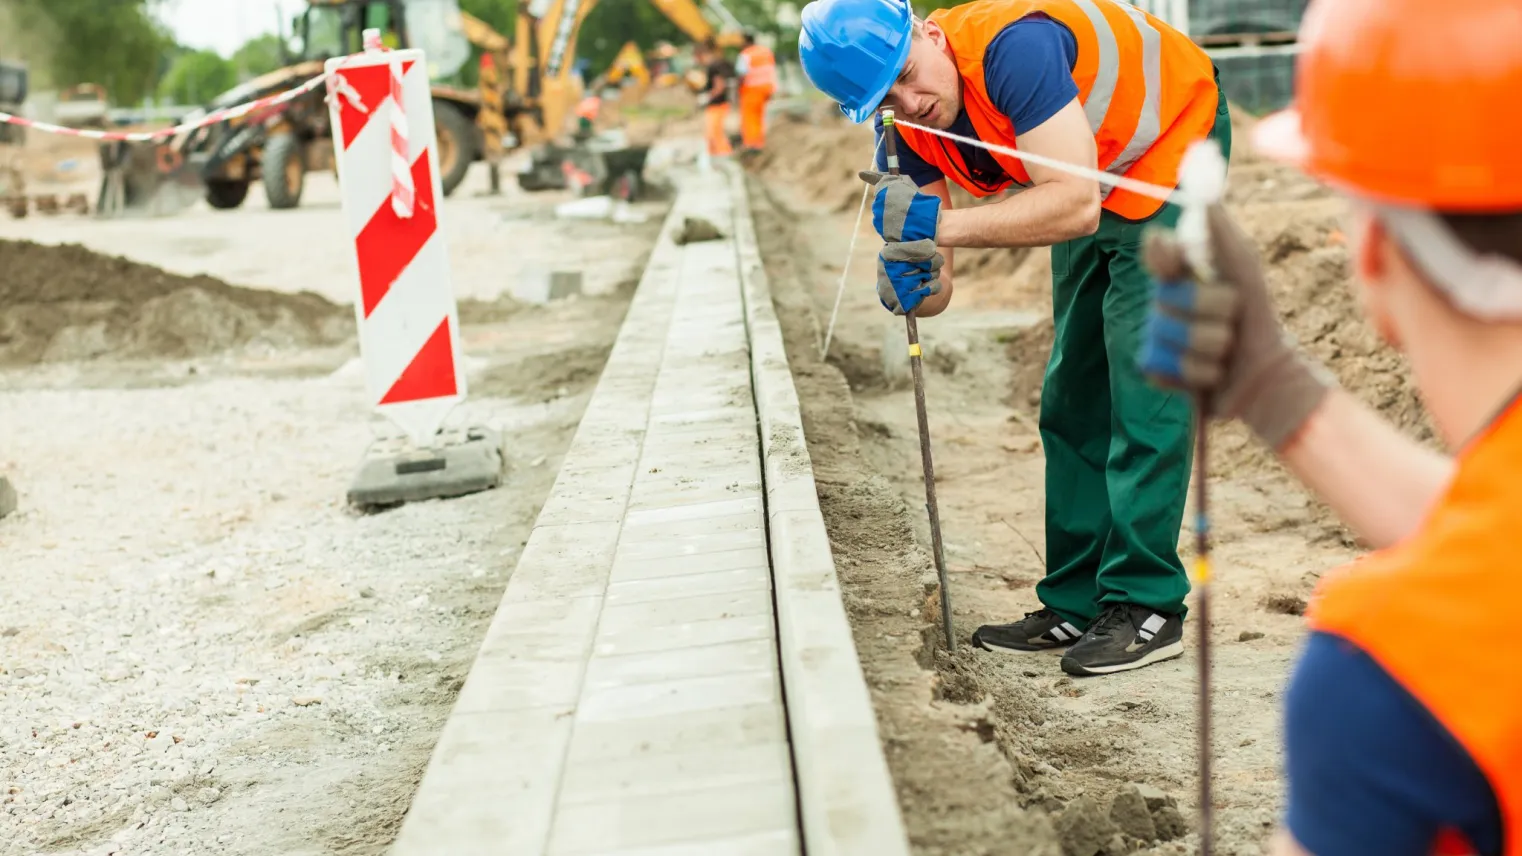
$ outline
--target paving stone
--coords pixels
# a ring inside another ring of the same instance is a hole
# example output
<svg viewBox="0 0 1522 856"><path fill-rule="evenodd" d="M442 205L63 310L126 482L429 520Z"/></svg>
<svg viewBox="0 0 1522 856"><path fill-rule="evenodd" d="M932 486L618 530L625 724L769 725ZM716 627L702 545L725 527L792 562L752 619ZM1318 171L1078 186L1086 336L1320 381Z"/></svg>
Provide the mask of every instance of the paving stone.
<svg viewBox="0 0 1522 856"><path fill-rule="evenodd" d="M692 842L671 843L642 847L604 851L603 856L796 856L800 853L797 832L790 828L759 833L743 834L738 836Z"/></svg>
<svg viewBox="0 0 1522 856"><path fill-rule="evenodd" d="M603 656L672 650L689 647L758 639L772 639L776 628L774 617L769 613L693 622L672 626L656 634L642 628L600 635L595 643L594 656Z"/></svg>
<svg viewBox="0 0 1522 856"><path fill-rule="evenodd" d="M591 660L586 671L585 686L589 690L668 681L676 677L691 678L764 671L777 672L776 649L771 639L756 639L745 641L630 655L597 657Z"/></svg>
<svg viewBox="0 0 1522 856"><path fill-rule="evenodd" d="M765 671L610 687L587 688L576 716L579 722L600 722L623 721L705 710L718 710L760 703L780 704L780 691L776 676Z"/></svg>
<svg viewBox="0 0 1522 856"><path fill-rule="evenodd" d="M642 580L616 581L609 584L605 601L611 607L699 595L723 594L743 591L762 590L770 592L772 585L770 568L762 565L726 571L718 571Z"/></svg>
<svg viewBox="0 0 1522 856"><path fill-rule="evenodd" d="M701 481L695 480L675 480L665 483L650 482L636 485L629 497L628 511L634 512L707 502L719 502L739 497L761 497L761 487L759 480L741 475L738 470L729 478L713 478Z"/></svg>
<svg viewBox="0 0 1522 856"><path fill-rule="evenodd" d="M590 803L613 803L635 798L750 785L768 785L789 781L792 775L792 761L785 742L780 741L749 746L714 748L633 757L571 766L567 772L561 788L560 806Z"/></svg>
<svg viewBox="0 0 1522 856"><path fill-rule="evenodd" d="M500 605L487 631L477 657L497 651L505 651L519 657L550 659L585 657L590 649L602 607L602 597L567 598L518 602L506 601Z"/></svg>
<svg viewBox="0 0 1522 856"><path fill-rule="evenodd" d="M550 830L554 802L573 721L567 710L547 708L513 713L476 713L452 715L447 721L396 844L390 852L396 856L430 856L443 852L453 854L541 853Z"/></svg>
<svg viewBox="0 0 1522 856"><path fill-rule="evenodd" d="M623 555L616 556L610 579L615 584L640 580L658 579L749 568L769 568L768 551L763 544L735 550L709 552L698 555L636 559Z"/></svg>
<svg viewBox="0 0 1522 856"><path fill-rule="evenodd" d="M508 711L551 706L574 710L580 696L587 651L571 653L568 646L559 652L562 656L525 656L522 652L508 648L483 651L475 661L455 703L454 712L461 713Z"/></svg>
<svg viewBox="0 0 1522 856"><path fill-rule="evenodd" d="M628 604L605 606L598 630L599 640L629 632L642 632L658 635L685 625L702 622L772 613L772 599L770 590L753 588L748 590L680 597Z"/></svg>
<svg viewBox="0 0 1522 856"><path fill-rule="evenodd" d="M619 535L620 523L608 522L535 527L509 581L508 591L514 600L526 600L601 595L605 590Z"/></svg>
<svg viewBox="0 0 1522 856"><path fill-rule="evenodd" d="M796 809L790 782L749 784L684 793L679 795L633 798L612 802L560 806L550 840L550 853L555 856L596 853L625 848L730 837L743 833L768 832L797 826Z"/></svg>
<svg viewBox="0 0 1522 856"><path fill-rule="evenodd" d="M576 722L567 760L570 765L580 765L610 759L697 750L704 747L720 748L772 743L786 740L785 718L775 699L762 702L716 709L699 710L641 719Z"/></svg>
<svg viewBox="0 0 1522 856"><path fill-rule="evenodd" d="M758 525L741 530L711 534L668 537L620 544L617 555L622 559L673 559L712 553L765 547L766 540L764 527Z"/></svg>
<svg viewBox="0 0 1522 856"><path fill-rule="evenodd" d="M757 507L740 513L699 517L686 517L675 520L636 523L629 521L625 522L619 542L620 551L651 541L679 541L683 539L703 537L715 537L726 534L754 532L760 533L764 530L765 522L761 509Z"/></svg>
<svg viewBox="0 0 1522 856"><path fill-rule="evenodd" d="M690 503L629 512L624 519L626 525L636 527L651 524L699 519L718 518L747 513L758 514L763 511L763 504L759 496L729 499L710 502Z"/></svg>

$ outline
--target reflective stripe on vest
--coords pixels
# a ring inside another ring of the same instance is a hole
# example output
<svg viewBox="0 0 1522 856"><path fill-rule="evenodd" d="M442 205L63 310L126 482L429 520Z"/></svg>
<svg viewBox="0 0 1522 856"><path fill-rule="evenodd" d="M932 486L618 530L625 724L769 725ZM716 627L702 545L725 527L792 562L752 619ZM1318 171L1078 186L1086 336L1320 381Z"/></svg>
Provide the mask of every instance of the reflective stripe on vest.
<svg viewBox="0 0 1522 856"><path fill-rule="evenodd" d="M991 103L982 62L988 46L1007 26L1032 14L1043 14L1065 25L1077 42L1077 57L1072 73L1088 123L1095 136L1098 168L1168 187L1176 185L1178 165L1188 144L1206 137L1214 126L1218 97L1211 60L1190 38L1128 3L1117 0L978 0L932 13L928 18L944 30L962 78L964 107L979 139L1015 149L1013 123ZM899 132L915 152L976 196L986 196L1015 184L1028 187L1031 179L1020 159L994 154L1006 175L990 182L971 176L955 146L946 140L899 125ZM1105 208L1130 219L1142 219L1158 211L1161 201L1105 186L1100 189Z"/></svg>
<svg viewBox="0 0 1522 856"><path fill-rule="evenodd" d="M1309 623L1315 629L1339 636L1361 648L1410 693L1467 751L1489 783L1501 812L1504 856L1522 856L1522 638L1516 634L1517 605L1522 597L1522 573L1518 572L1516 536L1522 518L1522 401L1521 397L1460 454L1453 479L1417 532L1395 546L1368 555L1323 577L1309 607ZM1463 651L1453 647L1471 640L1479 646Z"/></svg>
<svg viewBox="0 0 1522 856"><path fill-rule="evenodd" d="M761 45L753 45L741 50L741 56L745 58L748 64L747 70L741 85L747 87L776 87L776 74L775 59L772 51Z"/></svg>

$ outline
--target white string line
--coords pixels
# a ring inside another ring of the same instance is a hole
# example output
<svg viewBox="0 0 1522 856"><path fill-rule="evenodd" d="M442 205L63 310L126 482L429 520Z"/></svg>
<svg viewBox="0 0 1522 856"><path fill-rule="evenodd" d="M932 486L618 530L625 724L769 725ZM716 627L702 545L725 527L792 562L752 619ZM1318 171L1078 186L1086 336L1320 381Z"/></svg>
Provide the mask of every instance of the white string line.
<svg viewBox="0 0 1522 856"><path fill-rule="evenodd" d="M871 189L871 185L864 185L855 223L851 236L848 252L844 262L838 284L837 293L820 354L821 360L827 356L843 295L847 281L851 263ZM868 169L876 170L877 155L882 145L882 137L879 137Z"/></svg>
<svg viewBox="0 0 1522 856"><path fill-rule="evenodd" d="M1064 171L1145 196L1181 206L1189 204L1195 200L1184 191L1112 174L1107 172L1027 152L932 128L895 118L893 123L906 127L1033 163Z"/></svg>

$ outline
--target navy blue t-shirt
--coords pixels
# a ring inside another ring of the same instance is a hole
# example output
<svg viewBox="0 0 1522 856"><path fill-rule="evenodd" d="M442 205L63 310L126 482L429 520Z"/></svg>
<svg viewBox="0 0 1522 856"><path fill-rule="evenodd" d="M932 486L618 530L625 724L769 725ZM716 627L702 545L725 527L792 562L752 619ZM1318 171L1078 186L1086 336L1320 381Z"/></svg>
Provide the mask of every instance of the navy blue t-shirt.
<svg viewBox="0 0 1522 856"><path fill-rule="evenodd" d="M1441 832L1458 832L1483 856L1498 856L1502 848L1502 823L1495 793L1471 756L1433 715L1364 651L1340 636L1312 633L1294 673L1286 698L1285 740L1288 799L1286 826L1303 848L1317 856L1428 856Z"/></svg>
<svg viewBox="0 0 1522 856"><path fill-rule="evenodd" d="M984 58L985 83L991 102L1011 121L1017 134L1025 133L1041 125L1080 94L1071 73L1077 58L1077 40L1065 25L1044 15L1034 14L1007 25L988 45ZM997 184L1006 179L1006 173L989 152L944 139L945 145L956 145L970 171L984 183ZM901 172L923 186L945 178L939 169L927 163L906 145L898 146ZM978 137L964 107L947 131L966 137ZM887 171L886 152L877 145L877 169ZM874 124L879 143L882 131L880 116Z"/></svg>

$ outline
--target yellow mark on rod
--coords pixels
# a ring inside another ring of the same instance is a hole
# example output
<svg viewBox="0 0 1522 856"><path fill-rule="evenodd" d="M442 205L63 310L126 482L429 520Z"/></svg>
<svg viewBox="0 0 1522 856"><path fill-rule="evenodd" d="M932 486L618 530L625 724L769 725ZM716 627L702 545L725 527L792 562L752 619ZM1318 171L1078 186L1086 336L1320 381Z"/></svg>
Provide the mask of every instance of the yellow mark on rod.
<svg viewBox="0 0 1522 856"><path fill-rule="evenodd" d="M910 345L908 351L910 357L921 357L922 355L921 344L915 343Z"/></svg>
<svg viewBox="0 0 1522 856"><path fill-rule="evenodd" d="M1205 557L1198 557L1195 563L1195 578L1198 583L1209 583L1211 576L1211 564L1209 559Z"/></svg>

